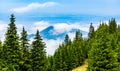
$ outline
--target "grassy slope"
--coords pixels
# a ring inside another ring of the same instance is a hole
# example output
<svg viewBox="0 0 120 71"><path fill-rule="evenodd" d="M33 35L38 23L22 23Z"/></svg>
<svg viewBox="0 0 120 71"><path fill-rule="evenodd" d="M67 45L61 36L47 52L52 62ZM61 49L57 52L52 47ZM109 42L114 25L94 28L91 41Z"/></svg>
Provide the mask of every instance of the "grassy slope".
<svg viewBox="0 0 120 71"><path fill-rule="evenodd" d="M73 71L86 71L88 66L87 60L85 60L82 66L80 66L72 70Z"/></svg>

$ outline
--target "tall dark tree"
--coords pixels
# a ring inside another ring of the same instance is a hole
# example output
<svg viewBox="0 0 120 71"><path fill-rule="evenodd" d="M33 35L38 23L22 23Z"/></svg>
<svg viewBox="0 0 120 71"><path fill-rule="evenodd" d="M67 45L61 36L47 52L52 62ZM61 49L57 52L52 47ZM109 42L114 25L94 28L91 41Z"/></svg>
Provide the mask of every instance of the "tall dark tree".
<svg viewBox="0 0 120 71"><path fill-rule="evenodd" d="M32 63L32 67L33 71L40 71L38 70L42 71L45 71L45 67L46 57L45 47L46 47L44 42L42 40L41 35L40 37L39 32L37 29L37 32L35 36L34 41L32 43L31 55Z"/></svg>
<svg viewBox="0 0 120 71"><path fill-rule="evenodd" d="M109 22L109 32L112 33L116 32L117 26L116 22L114 18L112 18Z"/></svg>
<svg viewBox="0 0 120 71"><path fill-rule="evenodd" d="M77 32L76 30L75 39L76 40L78 40L82 38L82 34L79 29Z"/></svg>
<svg viewBox="0 0 120 71"><path fill-rule="evenodd" d="M78 30L77 32L76 30L75 39L73 42L73 45L75 52L73 52L77 54L75 54L77 58L75 59L77 60L79 65L82 64L82 63L86 56L86 47L84 45L84 41L82 35L82 33ZM77 63L77 62L76 61L76 63Z"/></svg>
<svg viewBox="0 0 120 71"><path fill-rule="evenodd" d="M24 71L29 71L27 70L31 71L29 70L31 66L30 64L29 57L30 59L29 46L29 42L28 44L29 41L27 37L27 35L28 37L27 32L23 26L23 28L21 34L21 39L20 37L21 43L21 44L23 55L22 57L23 63L21 66L21 70Z"/></svg>
<svg viewBox="0 0 120 71"><path fill-rule="evenodd" d="M88 37L92 37L94 34L94 28L92 24L91 22L89 30Z"/></svg>
<svg viewBox="0 0 120 71"><path fill-rule="evenodd" d="M24 54L27 52L28 52L29 42L28 44L29 41L27 37L27 35L28 37L27 32L23 26L23 28L21 34L21 39L20 37L21 42L22 50Z"/></svg>
<svg viewBox="0 0 120 71"><path fill-rule="evenodd" d="M71 39L70 41L68 34L66 34L64 42L66 46L67 45L71 43Z"/></svg>
<svg viewBox="0 0 120 71"><path fill-rule="evenodd" d="M21 61L20 60L22 55L20 54L22 54L19 42L19 38L17 33L17 29L15 24L14 21L15 23L15 18L13 14L12 14L10 19L10 23L7 29L7 30L4 43L3 45L4 59L6 61L7 65L6 65L8 70L14 71L18 70L16 71L19 71L20 68L19 65Z"/></svg>

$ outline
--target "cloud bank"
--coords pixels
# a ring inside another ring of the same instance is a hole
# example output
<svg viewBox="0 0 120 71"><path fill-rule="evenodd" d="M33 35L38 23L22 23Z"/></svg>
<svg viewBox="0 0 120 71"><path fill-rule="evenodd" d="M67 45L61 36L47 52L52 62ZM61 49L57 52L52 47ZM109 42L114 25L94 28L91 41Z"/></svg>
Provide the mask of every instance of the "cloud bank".
<svg viewBox="0 0 120 71"><path fill-rule="evenodd" d="M60 23L52 25L54 26L53 34L59 34L64 32L68 32L72 30L73 29L77 29L87 32L89 31L89 25L86 26L80 23L77 22L73 23Z"/></svg>
<svg viewBox="0 0 120 71"><path fill-rule="evenodd" d="M35 2L37 3L33 3L26 5L28 6L16 8L11 9L11 11L18 13L22 13L30 11L35 9L39 9L48 7L56 5L58 3L52 2L40 3L39 3Z"/></svg>
<svg viewBox="0 0 120 71"><path fill-rule="evenodd" d="M37 28L40 32L43 30L49 26L50 26L50 23L46 21L37 21L39 22L34 22L32 26L31 24L31 33L32 33L36 32Z"/></svg>
<svg viewBox="0 0 120 71"><path fill-rule="evenodd" d="M55 35L63 33L66 33L64 32L68 33L68 34L71 39L72 40L73 40L75 36L75 32L69 32L73 29L77 29L87 32L89 31L89 25L84 25L84 23L74 22L76 23L54 23L54 24L47 21L39 21L35 22L27 29L28 35L32 34L36 34L35 33L37 29L41 31L49 27L49 26L53 26L52 32L51 35ZM46 44L47 48L46 49L47 55L53 55L56 49L58 48L59 44L61 44L64 39L65 38L60 39L60 38L55 39L51 39L43 38L43 40ZM6 22L0 21L0 26L1 24L0 29L0 33L1 31L0 36L1 40L4 40L5 31L6 31L8 24L4 23ZM16 24L19 36L22 30L23 25L25 27L27 27L27 25L23 24ZM30 39L30 44L32 42L34 37L33 37L31 38ZM93 24L94 27L97 28L98 24ZM87 36L85 35L83 34L83 36Z"/></svg>
<svg viewBox="0 0 120 71"><path fill-rule="evenodd" d="M64 40L57 38L59 39L53 40L55 39L46 39L42 40L46 43L47 48L46 49L47 55L53 55L55 51L62 42Z"/></svg>

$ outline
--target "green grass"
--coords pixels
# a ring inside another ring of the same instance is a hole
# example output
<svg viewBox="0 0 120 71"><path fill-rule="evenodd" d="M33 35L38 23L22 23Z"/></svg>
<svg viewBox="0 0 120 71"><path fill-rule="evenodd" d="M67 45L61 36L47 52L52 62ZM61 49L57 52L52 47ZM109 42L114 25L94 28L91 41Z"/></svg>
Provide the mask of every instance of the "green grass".
<svg viewBox="0 0 120 71"><path fill-rule="evenodd" d="M83 63L84 64L72 70L73 71L86 71L88 66L88 63L86 59Z"/></svg>

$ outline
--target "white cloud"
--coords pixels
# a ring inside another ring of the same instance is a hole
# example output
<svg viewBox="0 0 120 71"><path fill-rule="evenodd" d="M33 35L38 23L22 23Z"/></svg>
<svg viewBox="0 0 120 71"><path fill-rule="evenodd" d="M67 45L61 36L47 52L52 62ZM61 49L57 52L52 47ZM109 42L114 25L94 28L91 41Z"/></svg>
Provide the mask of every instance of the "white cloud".
<svg viewBox="0 0 120 71"><path fill-rule="evenodd" d="M46 44L47 48L46 49L47 55L53 55L55 51L59 46L60 43L61 45L62 41L62 40L58 38L57 40L52 39L48 40L49 39L44 39L44 41Z"/></svg>
<svg viewBox="0 0 120 71"><path fill-rule="evenodd" d="M46 21L37 21L39 22L34 22L27 30L29 35L30 34L34 34L35 33L37 29L41 31L50 26L52 26L55 28L51 31L54 32L50 34L59 34L64 32L68 33L68 34L71 39L72 40L73 40L75 36L75 32L71 33L68 31L71 31L73 29L79 29L83 31L88 32L89 30L89 25L86 25L82 23L76 22L78 23L60 23L52 24ZM55 40L53 39L49 39L43 38L43 40L46 44L47 48L46 49L47 55L53 55L56 49L58 48L59 44L61 44L64 38L63 39L59 39L59 38ZM1 24L0 29L0 33L1 31L0 36L1 40L5 40L4 39L5 36L4 36L6 29L6 27L9 25L5 23L6 22L0 21L0 26ZM19 35L21 33L22 29L23 26L27 27L27 25L20 24L16 24L16 25L18 29L17 28ZM93 26L97 27L99 25L97 24L93 24ZM30 38L30 44L33 40L33 38ZM87 36L85 35L83 34L83 36Z"/></svg>
<svg viewBox="0 0 120 71"><path fill-rule="evenodd" d="M24 25L22 24L16 24L18 34L20 34L21 36L22 29Z"/></svg>
<svg viewBox="0 0 120 71"><path fill-rule="evenodd" d="M41 31L50 26L53 26L54 27L52 31L51 29L52 34L56 35L59 34L64 33L64 32L68 33L73 29L77 29L87 32L89 32L89 25L86 25L82 23L77 22L75 23L57 23L53 24L46 21L37 21L39 22L34 22L33 25L32 24L29 32L29 34L36 32L37 28L40 32ZM93 25L95 28L98 27L98 24L93 24Z"/></svg>
<svg viewBox="0 0 120 71"><path fill-rule="evenodd" d="M11 9L11 11L19 13L27 12L35 9L42 8L46 8L47 7L56 5L58 3L52 2L40 3L35 2L37 3L32 3L24 7L15 8Z"/></svg>
<svg viewBox="0 0 120 71"><path fill-rule="evenodd" d="M31 34L35 33L37 29L40 31L42 31L43 30L49 26L50 26L50 23L46 21L40 21L33 23L33 25L31 25L30 31L27 33Z"/></svg>
<svg viewBox="0 0 120 71"><path fill-rule="evenodd" d="M88 32L89 30L89 26L85 26L79 23L59 23L54 25L52 26L54 26L54 30L52 31L54 35L55 34L59 34L64 32L68 32L72 30L73 29L79 29L83 31Z"/></svg>
<svg viewBox="0 0 120 71"><path fill-rule="evenodd" d="M70 39L73 41L75 37L75 32L71 32L73 33L68 33Z"/></svg>
<svg viewBox="0 0 120 71"><path fill-rule="evenodd" d="M120 22L117 22L118 25L120 25Z"/></svg>
<svg viewBox="0 0 120 71"><path fill-rule="evenodd" d="M55 28L53 29L51 34L59 34L65 32L67 32L69 36L71 39L72 40L73 40L75 36L75 32L73 33L68 32L71 31L73 29L79 29L84 31L88 31L87 27L88 29L88 26L81 25L80 23L60 23L52 24L46 21L37 21L39 22L35 22L32 26L31 24L31 29L30 27L31 31L28 31L33 34L34 33L35 33L38 28L40 31L41 31L50 26L53 26ZM63 39L59 39L59 38L55 40L53 39L49 39L43 38L43 40L46 44L47 48L46 49L47 55L53 55L55 51L59 45L60 44L61 44L64 38ZM33 40L33 38L30 39ZM31 40L30 43L32 42Z"/></svg>
<svg viewBox="0 0 120 71"><path fill-rule="evenodd" d="M1 21L0 22L0 39L2 42L5 38L4 34L5 36L5 32L7 28L7 24L5 22Z"/></svg>
<svg viewBox="0 0 120 71"><path fill-rule="evenodd" d="M2 31L6 29L7 25L5 22L1 21L0 22L0 31Z"/></svg>

